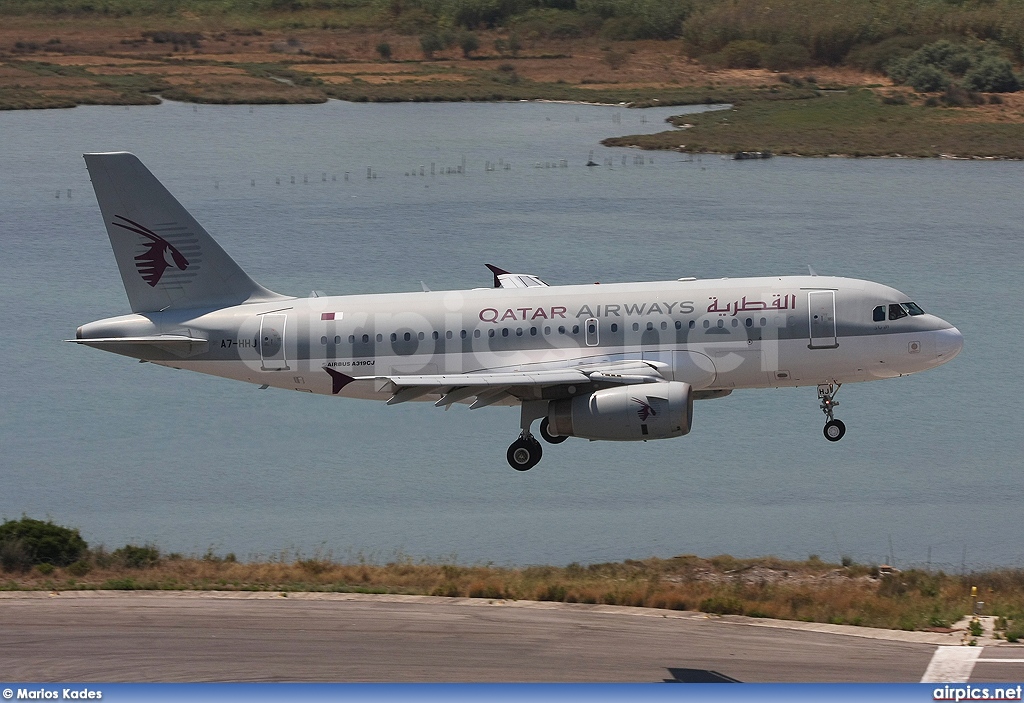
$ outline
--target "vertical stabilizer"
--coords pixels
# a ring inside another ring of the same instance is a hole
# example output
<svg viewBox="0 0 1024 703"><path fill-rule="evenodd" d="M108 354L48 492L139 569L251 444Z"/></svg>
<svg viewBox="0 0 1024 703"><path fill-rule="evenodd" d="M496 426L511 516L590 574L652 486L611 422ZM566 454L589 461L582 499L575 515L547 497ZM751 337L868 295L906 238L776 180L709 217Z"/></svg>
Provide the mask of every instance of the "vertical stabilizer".
<svg viewBox="0 0 1024 703"><path fill-rule="evenodd" d="M84 154L96 196L132 311L138 313L187 308L219 307L285 298L254 282L134 155L126 152Z"/></svg>

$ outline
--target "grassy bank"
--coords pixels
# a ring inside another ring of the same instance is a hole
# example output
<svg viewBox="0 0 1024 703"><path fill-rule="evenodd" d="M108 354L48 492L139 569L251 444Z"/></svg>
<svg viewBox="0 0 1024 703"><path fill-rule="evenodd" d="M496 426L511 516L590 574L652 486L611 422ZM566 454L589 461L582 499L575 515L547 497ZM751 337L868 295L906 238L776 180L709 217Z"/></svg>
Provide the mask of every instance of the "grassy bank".
<svg viewBox="0 0 1024 703"><path fill-rule="evenodd" d="M613 604L913 630L948 627L970 611L970 586L978 586L987 613L1004 617L1012 638L1024 635L1024 572L1013 570L984 572L962 577L916 570L886 574L871 566L829 564L815 558L800 563L772 558L740 560L725 555L708 559L692 556L588 565L509 567L429 563L403 559L384 564L362 562L342 563L325 556L281 558L265 562L241 563L233 557L161 555L155 547L126 547L111 553L98 549L67 567L37 566L25 571L10 571L0 576L0 590L173 590L314 591L413 594L445 596Z"/></svg>
<svg viewBox="0 0 1024 703"><path fill-rule="evenodd" d="M890 99L891 104L870 89L825 93L812 100L777 102L762 101L745 103L726 113L711 113L674 118L674 123L685 128L656 134L607 139L603 143L609 146L632 146L648 149L670 149L691 152L729 153L767 150L774 153L810 156L894 156L935 157L939 156L1024 158L1024 123L1009 119L1001 120L1004 104L973 108L926 107L923 100Z"/></svg>

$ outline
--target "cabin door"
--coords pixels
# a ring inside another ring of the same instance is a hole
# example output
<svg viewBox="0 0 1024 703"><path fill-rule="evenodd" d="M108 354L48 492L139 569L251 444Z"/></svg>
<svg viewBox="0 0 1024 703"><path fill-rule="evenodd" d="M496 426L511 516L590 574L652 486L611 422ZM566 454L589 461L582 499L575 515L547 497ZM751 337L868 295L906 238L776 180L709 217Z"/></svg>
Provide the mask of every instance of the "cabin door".
<svg viewBox="0 0 1024 703"><path fill-rule="evenodd" d="M286 359L285 346L285 332L287 316L283 314L266 314L261 317L260 334L260 351L262 362L261 369L265 371L289 370Z"/></svg>
<svg viewBox="0 0 1024 703"><path fill-rule="evenodd" d="M835 299L835 291L808 291L809 347L813 349L838 348L836 326Z"/></svg>

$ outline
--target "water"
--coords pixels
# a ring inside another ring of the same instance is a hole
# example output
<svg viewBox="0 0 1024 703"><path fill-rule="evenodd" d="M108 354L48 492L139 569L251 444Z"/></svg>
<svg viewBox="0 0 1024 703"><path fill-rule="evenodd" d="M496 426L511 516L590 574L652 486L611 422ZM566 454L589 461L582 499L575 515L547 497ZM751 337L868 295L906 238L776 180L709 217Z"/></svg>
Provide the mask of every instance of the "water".
<svg viewBox="0 0 1024 703"><path fill-rule="evenodd" d="M0 114L0 267L7 363L0 379L0 517L48 516L109 547L152 540L167 551L270 556L285 550L390 560L395 554L505 564L589 562L681 554L841 558L941 568L1024 566L1022 443L1016 402L1024 393L1019 357L1022 284L1021 163L779 158L755 163L654 152L639 166L634 151L599 147L605 136L656 130L675 108L650 111L558 104L356 105L335 102L317 106L98 107ZM840 444L825 443L814 388L740 392L696 405L694 431L686 438L638 444L571 442L547 448L542 464L524 475L507 468L504 451L519 430L516 409L442 410L421 403L394 406L270 390L160 367L60 342L84 322L129 311L80 153L122 149L135 151L256 280L285 294L399 291L490 286L486 262L563 283L804 273L809 263L819 272L887 282L962 329L966 348L953 363L915 377L843 387L838 413L850 430ZM462 166L464 175L428 175Z"/></svg>

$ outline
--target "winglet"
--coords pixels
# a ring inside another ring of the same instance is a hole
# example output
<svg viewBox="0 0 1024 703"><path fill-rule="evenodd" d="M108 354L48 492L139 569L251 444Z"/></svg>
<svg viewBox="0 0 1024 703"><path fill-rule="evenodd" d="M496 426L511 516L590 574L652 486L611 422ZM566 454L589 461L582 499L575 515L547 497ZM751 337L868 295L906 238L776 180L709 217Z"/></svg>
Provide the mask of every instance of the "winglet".
<svg viewBox="0 0 1024 703"><path fill-rule="evenodd" d="M325 371L329 374L332 380L332 394L337 394L347 385L355 380L354 378L328 367L323 367Z"/></svg>
<svg viewBox="0 0 1024 703"><path fill-rule="evenodd" d="M493 276L493 288L502 288L501 281L500 282L499 276L511 273L498 267L491 264L485 264L488 269L492 272Z"/></svg>

